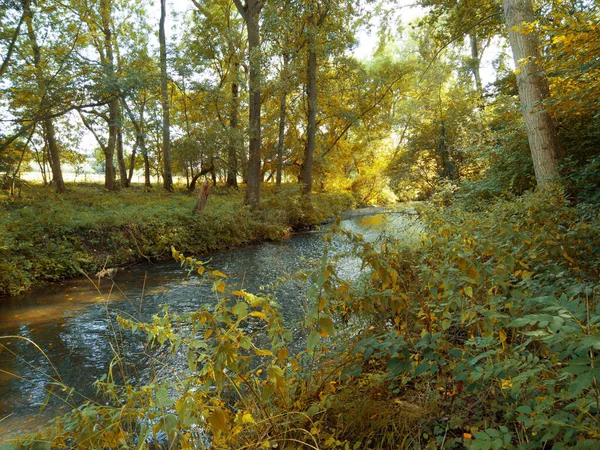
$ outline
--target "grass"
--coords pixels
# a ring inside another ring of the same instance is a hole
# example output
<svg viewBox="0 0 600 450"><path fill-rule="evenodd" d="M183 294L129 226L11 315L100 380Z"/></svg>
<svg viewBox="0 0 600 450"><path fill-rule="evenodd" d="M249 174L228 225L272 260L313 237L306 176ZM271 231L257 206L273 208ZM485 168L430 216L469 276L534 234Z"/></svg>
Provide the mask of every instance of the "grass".
<svg viewBox="0 0 600 450"><path fill-rule="evenodd" d="M10 198L3 192L0 197L3 208L0 213L0 295L15 295L37 284L77 276L83 271L92 273L104 267L111 267L148 259L161 259L170 257L171 244L182 251L199 255L214 251L235 247L258 241L282 239L295 229L313 226L329 220L342 211L353 207L354 199L350 193L328 194L315 194L310 205L305 203L294 186L286 186L278 193L271 187L264 188L261 208L254 212L242 205L245 192L218 187L213 190L205 210L199 215L193 213L196 197L179 190L171 194L158 189L146 190L142 185L110 193L97 184L69 185L66 195L58 195L50 188L39 185L30 185L24 188L19 198Z"/></svg>

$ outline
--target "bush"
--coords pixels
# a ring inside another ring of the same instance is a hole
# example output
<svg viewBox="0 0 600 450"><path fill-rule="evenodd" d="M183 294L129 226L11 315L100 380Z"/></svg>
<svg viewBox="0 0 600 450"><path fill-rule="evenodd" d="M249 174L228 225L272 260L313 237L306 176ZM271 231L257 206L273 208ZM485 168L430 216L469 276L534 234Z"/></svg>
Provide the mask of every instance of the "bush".
<svg viewBox="0 0 600 450"><path fill-rule="evenodd" d="M305 338L291 347L291 335L282 322L278 305L270 298L226 289L226 274L207 271L202 263L173 250L174 257L190 270L209 275L218 302L192 313L175 317L166 310L149 324L119 318L123 328L145 332L149 344L169 351L156 352L157 364L168 365L170 357L186 358L188 370L171 379L140 386L107 378L97 384L111 399L108 407L89 403L56 421L50 430L30 439L46 439L54 445L91 448L135 445L145 449L148 437L165 437L163 445L184 448L322 448L326 449L451 448L489 449L512 448L598 448L600 317L600 243L598 219L581 216L578 210L567 205L561 192L541 192L493 203L485 213L463 210L458 202L442 210L439 205L421 211L426 233L420 246L408 248L401 239L372 244L342 229L363 269L358 280L347 280L337 276L335 264L324 255L315 271L306 278L310 308L305 316Z"/></svg>

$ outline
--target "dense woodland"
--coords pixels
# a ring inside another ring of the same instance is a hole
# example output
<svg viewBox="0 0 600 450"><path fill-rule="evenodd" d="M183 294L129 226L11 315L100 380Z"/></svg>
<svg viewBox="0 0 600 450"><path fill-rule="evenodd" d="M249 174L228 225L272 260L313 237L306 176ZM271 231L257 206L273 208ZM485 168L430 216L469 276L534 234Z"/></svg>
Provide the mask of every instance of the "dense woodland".
<svg viewBox="0 0 600 450"><path fill-rule="evenodd" d="M15 295L36 284L135 261L172 257L213 284L217 303L188 315L158 314L150 324L119 317L120 327L147 335L147 345L161 348L156 361L171 353L187 358L188 369L174 377L138 386L116 344L111 372L97 384L107 401L85 403L37 434L8 441L5 448L328 448L351 449L432 448L598 448L600 421L600 6L597 0L416 0L420 13L410 24L403 20L408 4L398 0L196 0L175 2L142 0L4 0L0 8L0 185L0 294ZM289 351L290 333L273 298L229 289L225 273L207 268L194 256L259 240L279 240L295 229L317 225L352 207L418 200L424 231L421 243L408 246L397 236L375 245L333 226L352 245L364 268L358 280L343 280L326 254L304 278L312 306L305 319L306 345L302 351ZM372 54L359 60L355 54L367 29L376 40ZM83 181L91 171L103 177L102 185Z"/></svg>

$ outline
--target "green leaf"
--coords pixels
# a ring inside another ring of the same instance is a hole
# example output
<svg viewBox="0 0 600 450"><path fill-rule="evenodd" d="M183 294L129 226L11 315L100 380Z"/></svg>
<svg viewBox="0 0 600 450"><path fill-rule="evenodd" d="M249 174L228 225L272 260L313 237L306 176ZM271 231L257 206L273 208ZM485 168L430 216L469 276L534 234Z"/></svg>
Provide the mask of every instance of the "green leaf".
<svg viewBox="0 0 600 450"><path fill-rule="evenodd" d="M502 439L501 438L497 438L493 440L492 445L492 449L497 450L504 448L504 444Z"/></svg>
<svg viewBox="0 0 600 450"><path fill-rule="evenodd" d="M232 313L236 315L238 318L247 315L248 308L248 304L245 302L238 302L232 309Z"/></svg>
<svg viewBox="0 0 600 450"><path fill-rule="evenodd" d="M265 402L273 395L275 388L274 384L273 384L269 382L265 384L261 397L261 402Z"/></svg>
<svg viewBox="0 0 600 450"><path fill-rule="evenodd" d="M155 394L157 406L160 408L165 408L170 406L174 403L173 400L168 397L168 391L166 387L161 387Z"/></svg>
<svg viewBox="0 0 600 450"><path fill-rule="evenodd" d="M474 438L480 440L484 440L489 441L490 439L490 438L486 432L482 431L478 431L478 432L473 433Z"/></svg>
<svg viewBox="0 0 600 450"><path fill-rule="evenodd" d="M526 405L523 405L516 408L516 411L525 414L531 414L532 412L532 408Z"/></svg>
<svg viewBox="0 0 600 450"><path fill-rule="evenodd" d="M498 430L491 428L489 428L484 431L488 434L489 437L496 438L500 436L500 432Z"/></svg>
<svg viewBox="0 0 600 450"><path fill-rule="evenodd" d="M319 342L320 334L318 331L312 331L309 335L307 339L307 348L309 352L313 352L315 348L318 342Z"/></svg>
<svg viewBox="0 0 600 450"><path fill-rule="evenodd" d="M429 367L429 362L423 362L418 365L415 370L415 376L419 376L423 374L428 371Z"/></svg>
<svg viewBox="0 0 600 450"><path fill-rule="evenodd" d="M578 376L575 381L571 385L571 392L576 395L580 393L582 390L590 388L594 380L594 375L590 372Z"/></svg>
<svg viewBox="0 0 600 450"><path fill-rule="evenodd" d="M239 341L240 347L246 350L248 350L250 349L252 345L252 341L250 337L248 336L242 336Z"/></svg>
<svg viewBox="0 0 600 450"><path fill-rule="evenodd" d="M197 367L197 359L196 355L194 351L190 349L187 353L187 359L188 367L190 371L195 372Z"/></svg>
<svg viewBox="0 0 600 450"><path fill-rule="evenodd" d="M17 446L14 444L9 443L5 443L0 446L0 450L17 450Z"/></svg>

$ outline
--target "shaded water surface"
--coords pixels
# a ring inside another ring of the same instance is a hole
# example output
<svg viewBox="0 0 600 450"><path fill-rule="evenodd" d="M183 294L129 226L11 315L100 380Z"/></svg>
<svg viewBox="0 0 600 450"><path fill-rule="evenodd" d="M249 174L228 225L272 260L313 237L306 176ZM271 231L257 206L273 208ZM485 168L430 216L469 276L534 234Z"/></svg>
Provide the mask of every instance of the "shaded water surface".
<svg viewBox="0 0 600 450"><path fill-rule="evenodd" d="M95 398L94 381L106 373L114 353L111 338L118 333L122 353L135 355L135 370L143 371L146 363L140 338L128 332L122 334L114 325L114 319L118 314L148 321L167 304L170 312L181 313L192 311L215 298L209 285L183 271L175 261L153 264L146 264L119 270L113 279L89 280L84 278L51 285L22 296L4 300L0 305L0 374L0 444L9 433L34 429L46 419L66 410L86 398ZM227 274L230 287L240 287L254 293L264 290L274 292L283 309L284 317L291 327L303 316L305 309L304 286L288 277L299 269L308 268L308 261L322 257L325 244L322 235L327 229L297 234L285 241L277 243L264 243L250 247L210 255L202 260L210 260L209 265ZM369 209L351 212L342 222L342 228L361 234L368 240L374 240L386 233L402 236L409 240L418 238L417 221L409 215ZM339 259L338 270L344 277L353 278L360 273L360 263L354 257ZM341 239L334 239L333 247L339 254L347 247ZM53 385L53 379L73 389L73 393L59 385ZM278 283L285 276L287 281ZM48 405L40 412L43 404Z"/></svg>

